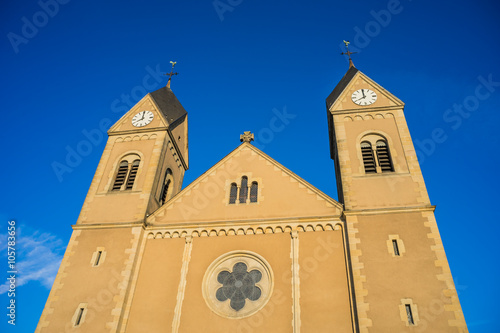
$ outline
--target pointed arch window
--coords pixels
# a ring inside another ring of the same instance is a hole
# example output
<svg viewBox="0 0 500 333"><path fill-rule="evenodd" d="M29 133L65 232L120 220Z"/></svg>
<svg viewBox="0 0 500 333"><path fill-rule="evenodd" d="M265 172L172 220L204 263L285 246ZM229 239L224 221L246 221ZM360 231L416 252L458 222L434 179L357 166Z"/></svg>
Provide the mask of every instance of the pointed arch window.
<svg viewBox="0 0 500 333"><path fill-rule="evenodd" d="M237 194L238 190L237 189L237 185L236 183L232 183L230 189L229 200L229 204L235 204L237 198Z"/></svg>
<svg viewBox="0 0 500 333"><path fill-rule="evenodd" d="M387 142L383 140L378 140L376 143L376 147L378 162L382 172L390 172L394 171Z"/></svg>
<svg viewBox="0 0 500 333"><path fill-rule="evenodd" d="M250 202L257 202L258 194L258 183L254 181L255 182L252 182L250 189Z"/></svg>
<svg viewBox="0 0 500 333"><path fill-rule="evenodd" d="M239 202L242 203L246 203L248 194L248 178L245 176L243 176L241 180L241 184L239 196Z"/></svg>
<svg viewBox="0 0 500 333"><path fill-rule="evenodd" d="M171 195L173 179L172 173L171 169L168 168L165 173L162 188L160 195L160 201L161 205L162 205L167 202Z"/></svg>
<svg viewBox="0 0 500 333"><path fill-rule="evenodd" d="M375 173L377 172L375 162L375 160L372 147L370 143L371 142L365 141L361 143L361 150L363 161L365 172L366 173Z"/></svg>

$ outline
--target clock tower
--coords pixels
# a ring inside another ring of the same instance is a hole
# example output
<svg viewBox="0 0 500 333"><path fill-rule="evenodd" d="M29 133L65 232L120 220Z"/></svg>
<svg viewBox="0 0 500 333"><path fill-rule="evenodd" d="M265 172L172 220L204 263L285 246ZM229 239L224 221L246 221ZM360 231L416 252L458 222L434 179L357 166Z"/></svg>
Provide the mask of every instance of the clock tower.
<svg viewBox="0 0 500 333"><path fill-rule="evenodd" d="M188 142L187 113L168 86L146 95L109 129L107 142L73 232L57 276L36 331L66 332L75 329L86 319L87 323L86 331L116 331L124 312L127 293L131 287L132 273L141 248L146 218L181 190L184 174L188 167ZM75 299L80 303L75 308ZM102 316L105 312L113 315Z"/></svg>
<svg viewBox="0 0 500 333"><path fill-rule="evenodd" d="M399 332L402 325L431 332L466 332L467 329L434 215L435 206L431 205L404 114L404 103L355 67L351 60L350 68L326 100L331 154L335 167L339 201L343 205L349 240L357 314L360 332Z"/></svg>

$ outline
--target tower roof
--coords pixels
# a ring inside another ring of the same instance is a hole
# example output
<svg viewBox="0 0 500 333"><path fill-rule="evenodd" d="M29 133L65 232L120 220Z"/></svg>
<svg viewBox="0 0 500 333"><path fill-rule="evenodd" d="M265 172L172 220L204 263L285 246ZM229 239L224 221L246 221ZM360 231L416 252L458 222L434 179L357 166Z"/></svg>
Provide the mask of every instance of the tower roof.
<svg viewBox="0 0 500 333"><path fill-rule="evenodd" d="M326 101L327 105L327 109L329 109L332 104L334 103L344 90L359 70L353 66L351 66L344 76L337 85L327 98Z"/></svg>
<svg viewBox="0 0 500 333"><path fill-rule="evenodd" d="M187 115L187 113L170 88L166 87L163 87L159 89L150 93L149 94L160 110L170 125L177 120Z"/></svg>

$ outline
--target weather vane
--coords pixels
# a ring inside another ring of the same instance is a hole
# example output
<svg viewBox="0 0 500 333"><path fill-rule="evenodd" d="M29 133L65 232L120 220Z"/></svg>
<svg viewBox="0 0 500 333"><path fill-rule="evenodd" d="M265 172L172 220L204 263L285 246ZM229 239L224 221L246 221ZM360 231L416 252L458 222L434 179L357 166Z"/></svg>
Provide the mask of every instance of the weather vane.
<svg viewBox="0 0 500 333"><path fill-rule="evenodd" d="M348 55L349 61L349 67L354 67L351 57L351 54L354 54L358 52L353 52L349 51L348 44L349 46L350 42L345 40L342 41L344 42L347 52L341 52L341 55Z"/></svg>
<svg viewBox="0 0 500 333"><path fill-rule="evenodd" d="M174 67L176 64L176 62L172 61L169 62L172 64L172 68L170 73L163 74L169 77L168 81L166 86L169 88L170 88L171 79L173 75L178 75L178 73L176 72L174 73L173 71Z"/></svg>

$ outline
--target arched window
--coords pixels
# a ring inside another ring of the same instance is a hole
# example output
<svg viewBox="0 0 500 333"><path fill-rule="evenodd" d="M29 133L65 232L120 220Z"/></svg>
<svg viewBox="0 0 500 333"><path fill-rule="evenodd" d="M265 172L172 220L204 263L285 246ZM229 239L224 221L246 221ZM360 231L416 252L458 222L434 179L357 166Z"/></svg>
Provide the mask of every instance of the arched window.
<svg viewBox="0 0 500 333"><path fill-rule="evenodd" d="M239 196L239 202L242 203L246 203L248 194L248 178L245 176L243 176L241 182L241 184Z"/></svg>
<svg viewBox="0 0 500 333"><path fill-rule="evenodd" d="M229 200L229 204L234 204L236 202L237 196L237 185L236 183L232 183L230 189Z"/></svg>
<svg viewBox="0 0 500 333"><path fill-rule="evenodd" d="M365 172L366 174L373 173L377 173L394 172L394 166L391 157L388 142L382 135L377 134L373 133L374 134L369 134L363 137L360 145L362 158Z"/></svg>
<svg viewBox="0 0 500 333"><path fill-rule="evenodd" d="M122 158L117 171L113 184L111 188L112 191L129 190L133 188L134 183L137 176L138 170L140 163L140 159L138 155L134 154L130 154Z"/></svg>
<svg viewBox="0 0 500 333"><path fill-rule="evenodd" d="M378 140L376 143L376 147L378 162L382 172L390 172L394 171L390 155L389 149L386 142L383 140Z"/></svg>
<svg viewBox="0 0 500 333"><path fill-rule="evenodd" d="M252 182L250 189L250 202L257 202L258 194L258 183L256 182Z"/></svg>
<svg viewBox="0 0 500 333"><path fill-rule="evenodd" d="M136 177L140 162L140 160L136 159L138 160L134 160L131 167L127 181L125 189L128 190L132 189Z"/></svg>
<svg viewBox="0 0 500 333"><path fill-rule="evenodd" d="M160 202L162 205L167 201L168 201L170 194L169 189L171 191L173 178L172 177L172 173L171 169L167 169L164 178L161 192L160 197Z"/></svg>
<svg viewBox="0 0 500 333"><path fill-rule="evenodd" d="M113 185L112 190L121 190L121 188L125 181L128 171L128 161L125 160L120 162L119 168Z"/></svg>
<svg viewBox="0 0 500 333"><path fill-rule="evenodd" d="M372 147L370 143L371 142L363 141L361 144L361 150L363 161L365 172L366 173L377 173L376 169L375 160Z"/></svg>

